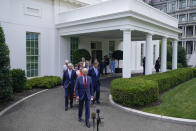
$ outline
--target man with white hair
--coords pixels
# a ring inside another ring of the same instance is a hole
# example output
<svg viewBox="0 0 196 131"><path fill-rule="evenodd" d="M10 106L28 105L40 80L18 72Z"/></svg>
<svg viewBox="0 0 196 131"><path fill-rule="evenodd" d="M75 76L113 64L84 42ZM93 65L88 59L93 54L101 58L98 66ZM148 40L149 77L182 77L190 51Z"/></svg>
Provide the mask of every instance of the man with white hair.
<svg viewBox="0 0 196 131"><path fill-rule="evenodd" d="M90 100L93 100L93 90L91 77L88 76L88 70L89 69L85 68L83 69L82 70L82 76L78 77L76 81L75 88L76 99L79 100L78 115L78 119L81 123L82 119L81 120L82 116L84 101L85 103L85 119L86 125L89 129L90 127L89 119L90 115Z"/></svg>
<svg viewBox="0 0 196 131"><path fill-rule="evenodd" d="M63 71L66 71L68 66L69 61L67 60L65 60L65 64L63 66Z"/></svg>
<svg viewBox="0 0 196 131"><path fill-rule="evenodd" d="M63 76L62 87L64 88L65 92L65 111L69 110L68 109L68 97L70 97L70 108L74 107L73 106L73 97L74 87L74 83L77 77L76 73L73 69L72 70L73 66L70 62L68 65L68 69L64 71Z"/></svg>

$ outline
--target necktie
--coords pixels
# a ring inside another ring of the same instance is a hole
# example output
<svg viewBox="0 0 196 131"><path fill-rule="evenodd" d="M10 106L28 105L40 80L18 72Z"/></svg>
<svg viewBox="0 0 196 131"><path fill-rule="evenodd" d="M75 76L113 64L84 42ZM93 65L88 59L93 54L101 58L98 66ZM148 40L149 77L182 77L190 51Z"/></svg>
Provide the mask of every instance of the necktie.
<svg viewBox="0 0 196 131"><path fill-rule="evenodd" d="M87 86L87 82L85 77L84 79L84 83L85 89Z"/></svg>

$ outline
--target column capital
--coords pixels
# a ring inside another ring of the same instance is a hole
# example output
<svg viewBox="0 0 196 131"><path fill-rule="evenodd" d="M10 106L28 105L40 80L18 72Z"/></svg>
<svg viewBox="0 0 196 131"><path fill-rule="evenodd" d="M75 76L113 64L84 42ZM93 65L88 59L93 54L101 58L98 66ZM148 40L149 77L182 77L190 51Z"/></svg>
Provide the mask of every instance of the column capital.
<svg viewBox="0 0 196 131"><path fill-rule="evenodd" d="M168 39L169 37L165 35L161 37L163 38L161 39Z"/></svg>

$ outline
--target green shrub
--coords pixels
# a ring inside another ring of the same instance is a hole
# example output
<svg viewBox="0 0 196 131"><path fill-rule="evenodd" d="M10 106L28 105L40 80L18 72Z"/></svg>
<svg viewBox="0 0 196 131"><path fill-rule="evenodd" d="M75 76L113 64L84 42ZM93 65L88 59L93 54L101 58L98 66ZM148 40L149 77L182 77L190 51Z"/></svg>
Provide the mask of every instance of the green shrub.
<svg viewBox="0 0 196 131"><path fill-rule="evenodd" d="M34 78L27 80L26 84L26 88L28 89L37 88L46 88L48 89L53 88L61 84L61 78L56 76L43 76L45 77L40 77Z"/></svg>
<svg viewBox="0 0 196 131"><path fill-rule="evenodd" d="M116 102L126 106L142 106L150 103L157 100L159 95L157 83L149 80L139 79L135 78L129 79L125 79L121 78L119 79L113 80L111 84L111 93L113 97L114 101L116 101Z"/></svg>
<svg viewBox="0 0 196 131"><path fill-rule="evenodd" d="M26 79L25 75L25 71L21 69L13 69L11 70L12 80L12 87L14 92L20 92L24 90L25 88Z"/></svg>
<svg viewBox="0 0 196 131"><path fill-rule="evenodd" d="M111 84L111 93L115 102L119 103L126 106L142 106L153 102L157 100L159 96L159 94L167 90L193 78L195 76L196 78L196 68L183 68L175 70L174 70L163 73L154 74L145 76L141 76L133 78L128 79L124 79L122 78L113 80Z"/></svg>
<svg viewBox="0 0 196 131"><path fill-rule="evenodd" d="M192 68L193 70L194 77L196 77L196 68Z"/></svg>
<svg viewBox="0 0 196 131"><path fill-rule="evenodd" d="M3 30L0 26L0 102L6 102L12 99L13 97L13 91L11 85L11 79L10 66L9 49L5 42L5 39Z"/></svg>
<svg viewBox="0 0 196 131"><path fill-rule="evenodd" d="M172 69L172 62L168 61L167 64L167 69Z"/></svg>
<svg viewBox="0 0 196 131"><path fill-rule="evenodd" d="M170 88L175 87L175 86L184 82L193 78L193 70L190 68L182 68L180 69L174 70L162 73L154 74L146 76L142 76L143 79L156 81L158 83L159 93L161 93L169 89Z"/></svg>
<svg viewBox="0 0 196 131"><path fill-rule="evenodd" d="M87 60L90 60L91 59L90 52L89 54L88 50L84 49L79 49L75 51L74 52L72 57L73 57L72 63L73 61L73 64L75 64L81 61L82 56L83 57Z"/></svg>

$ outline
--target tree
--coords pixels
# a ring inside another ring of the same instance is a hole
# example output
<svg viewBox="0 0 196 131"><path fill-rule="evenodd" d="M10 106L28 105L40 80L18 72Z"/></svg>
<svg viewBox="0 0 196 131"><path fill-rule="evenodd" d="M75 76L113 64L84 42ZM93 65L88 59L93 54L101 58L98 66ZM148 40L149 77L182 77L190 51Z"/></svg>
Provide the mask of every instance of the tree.
<svg viewBox="0 0 196 131"><path fill-rule="evenodd" d="M79 49L75 51L74 50L72 63L75 64L81 61L82 56L83 57L87 60L90 60L91 58L90 53L85 49Z"/></svg>
<svg viewBox="0 0 196 131"><path fill-rule="evenodd" d="M185 50L182 46L178 46L178 65L181 66L182 64L183 67L187 67L186 55L186 51ZM170 40L168 40L167 43L167 59L168 67L171 67L172 61L172 49L173 49L172 45L172 41ZM160 45L160 55L161 53L161 43Z"/></svg>
<svg viewBox="0 0 196 131"><path fill-rule="evenodd" d="M118 60L118 67L116 68L119 68L119 60L122 60L123 58L123 51L119 50L115 50L117 51L113 51L112 56L114 59Z"/></svg>
<svg viewBox="0 0 196 131"><path fill-rule="evenodd" d="M13 95L13 93L11 85L11 79L10 68L10 64L9 51L8 47L5 43L5 39L4 34L2 27L0 27L0 102L4 102L12 99Z"/></svg>

